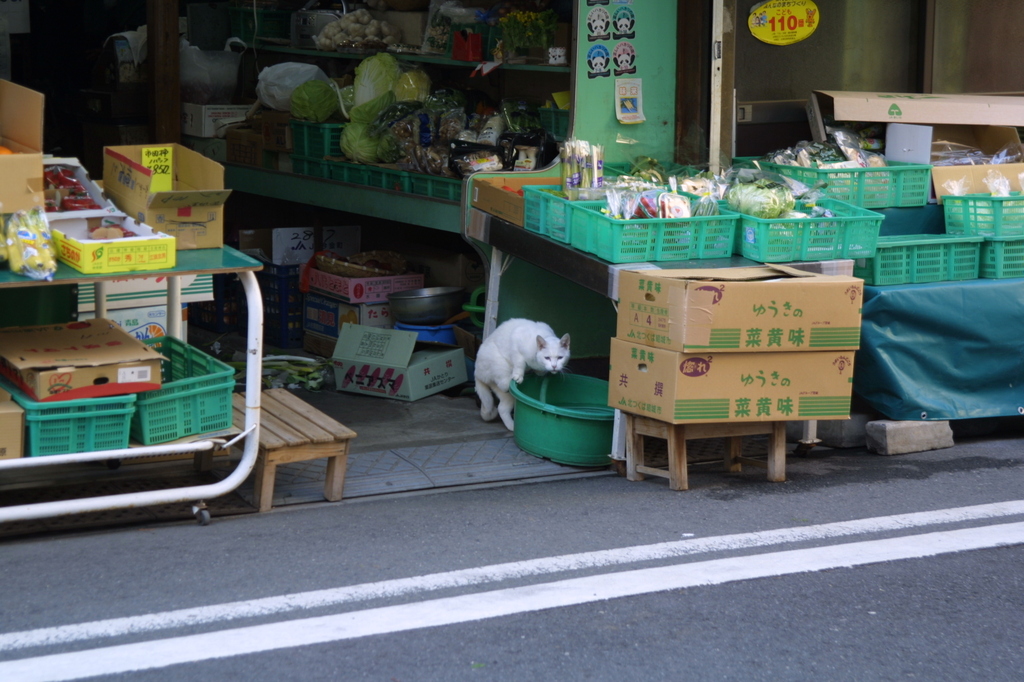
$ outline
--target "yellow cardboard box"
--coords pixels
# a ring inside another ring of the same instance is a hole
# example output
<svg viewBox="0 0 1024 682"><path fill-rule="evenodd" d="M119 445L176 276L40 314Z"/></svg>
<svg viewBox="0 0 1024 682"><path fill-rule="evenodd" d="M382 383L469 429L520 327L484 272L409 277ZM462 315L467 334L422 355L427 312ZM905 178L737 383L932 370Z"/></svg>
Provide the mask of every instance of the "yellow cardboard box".
<svg viewBox="0 0 1024 682"><path fill-rule="evenodd" d="M854 351L832 351L773 353L723 353L689 354L633 343L616 338L611 340L609 394L609 405L620 410L671 423L705 423L844 419L849 418L853 376Z"/></svg>
<svg viewBox="0 0 1024 682"><path fill-rule="evenodd" d="M765 265L745 268L620 271L619 276L619 299L616 336L621 339L650 346L689 352L733 353L811 351L859 348L863 286L863 280L847 276L818 274L780 265Z"/></svg>
<svg viewBox="0 0 1024 682"><path fill-rule="evenodd" d="M23 456L24 426L24 409L11 399L10 393L0 388L0 460L16 458Z"/></svg>
<svg viewBox="0 0 1024 682"><path fill-rule="evenodd" d="M524 185L555 185L560 183L559 177L543 177L532 174L517 173L505 175L483 175L471 178L471 203L473 207L519 226L524 225L525 198L519 193Z"/></svg>
<svg viewBox="0 0 1024 682"><path fill-rule="evenodd" d="M141 145L104 147L104 189L117 207L138 221L176 238L178 250L204 248L217 248L223 245L224 204L232 191L224 189L224 169L222 165L180 144L165 145ZM150 192L152 172L142 164L143 150L151 147L171 147L173 159L172 165L173 185L170 191Z"/></svg>
<svg viewBox="0 0 1024 682"><path fill-rule="evenodd" d="M43 114L45 98L43 94L5 80L0 80L0 144L12 150L14 154L0 155L0 202L6 214L43 205Z"/></svg>
<svg viewBox="0 0 1024 682"><path fill-rule="evenodd" d="M174 237L155 231L148 225L138 223L124 214L109 214L99 218L58 218L59 214L53 214L50 225L57 259L85 274L97 274L172 269L176 263L176 241ZM94 239L89 237L90 221L99 220L106 224L116 224L138 236L112 239Z"/></svg>

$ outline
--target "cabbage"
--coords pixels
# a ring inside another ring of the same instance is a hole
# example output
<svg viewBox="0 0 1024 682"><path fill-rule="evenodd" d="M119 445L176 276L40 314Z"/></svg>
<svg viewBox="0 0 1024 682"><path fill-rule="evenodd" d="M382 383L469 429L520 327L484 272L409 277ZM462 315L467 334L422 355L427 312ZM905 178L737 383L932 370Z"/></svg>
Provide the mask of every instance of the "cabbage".
<svg viewBox="0 0 1024 682"><path fill-rule="evenodd" d="M403 156L403 152L394 136L384 133L378 139L378 143L376 153L378 160L382 163L397 163Z"/></svg>
<svg viewBox="0 0 1024 682"><path fill-rule="evenodd" d="M343 116L346 120L350 118L350 112L354 107L354 85L348 85L341 88L340 93L340 109Z"/></svg>
<svg viewBox="0 0 1024 682"><path fill-rule="evenodd" d="M391 91L399 79L401 72L398 60L389 53L382 52L362 60L355 70L354 86L355 96L354 102L357 107L377 98L386 92Z"/></svg>
<svg viewBox="0 0 1024 682"><path fill-rule="evenodd" d="M311 80L298 85L292 92L290 102L290 110L292 117L303 120L318 122L324 122L339 110L338 94L332 85L320 80Z"/></svg>
<svg viewBox="0 0 1024 682"><path fill-rule="evenodd" d="M349 123L343 130L340 142L340 148L348 159L357 163L374 163L378 161L377 150L380 139L370 134L369 125L362 123Z"/></svg>
<svg viewBox="0 0 1024 682"><path fill-rule="evenodd" d="M430 95L431 81L426 72L418 68L403 72L393 88L395 94L398 101L423 101Z"/></svg>
<svg viewBox="0 0 1024 682"><path fill-rule="evenodd" d="M744 214L763 219L775 219L792 210L795 206L794 196L787 186L764 179L760 179L753 182L734 184L727 192L725 198L730 208Z"/></svg>
<svg viewBox="0 0 1024 682"><path fill-rule="evenodd" d="M385 92L376 98L355 107L349 111L349 117L352 122L364 124L372 124L380 113L395 102L395 94L390 90Z"/></svg>

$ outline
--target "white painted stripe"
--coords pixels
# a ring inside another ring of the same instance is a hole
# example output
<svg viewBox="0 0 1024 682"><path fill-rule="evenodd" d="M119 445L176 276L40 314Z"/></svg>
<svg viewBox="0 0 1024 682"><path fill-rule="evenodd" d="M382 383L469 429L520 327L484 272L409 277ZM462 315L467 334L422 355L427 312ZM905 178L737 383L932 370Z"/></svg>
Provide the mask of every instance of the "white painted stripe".
<svg viewBox="0 0 1024 682"><path fill-rule="evenodd" d="M75 652L36 657L0 663L0 680L7 682L56 682L145 670L357 638L474 621L657 592L916 558L1024 543L1024 522L763 554L753 560L748 556L621 572L367 610Z"/></svg>
<svg viewBox="0 0 1024 682"><path fill-rule="evenodd" d="M193 626L250 617L259 617L379 598L391 598L408 594L467 586L553 573L664 559L708 552L736 550L805 541L817 541L860 534L907 530L932 525L966 522L1024 514L1024 501L1006 502L799 527L687 540L543 558L364 584L142 615L0 634L0 651L151 632L169 628Z"/></svg>

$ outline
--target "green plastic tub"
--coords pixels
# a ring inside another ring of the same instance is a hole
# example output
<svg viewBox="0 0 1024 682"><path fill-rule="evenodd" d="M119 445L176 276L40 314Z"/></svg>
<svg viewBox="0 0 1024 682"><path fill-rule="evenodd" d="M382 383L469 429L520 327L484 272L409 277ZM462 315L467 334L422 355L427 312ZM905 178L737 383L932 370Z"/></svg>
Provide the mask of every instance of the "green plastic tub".
<svg viewBox="0 0 1024 682"><path fill-rule="evenodd" d="M614 409L608 406L608 382L591 377L568 374L560 374L540 376L529 373L520 384L511 383L511 392L516 399L514 436L516 444L525 452L560 464L582 467L600 467L609 465L612 442Z"/></svg>

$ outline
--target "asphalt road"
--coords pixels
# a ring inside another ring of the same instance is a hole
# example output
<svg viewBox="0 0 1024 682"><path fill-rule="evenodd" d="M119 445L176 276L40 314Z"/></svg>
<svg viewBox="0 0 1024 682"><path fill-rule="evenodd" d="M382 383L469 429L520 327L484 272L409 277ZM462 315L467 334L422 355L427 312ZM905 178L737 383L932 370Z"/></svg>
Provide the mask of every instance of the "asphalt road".
<svg viewBox="0 0 1024 682"><path fill-rule="evenodd" d="M833 451L821 459L789 459L786 483L768 483L757 468L738 474L691 472L689 492L671 492L662 478L633 483L614 476L430 494L372 498L218 519L205 528L189 523L38 537L0 543L0 681L20 680L455 680L838 680L1019 681L1024 667L1024 459L1018 434L960 440L949 449L884 458L858 450Z"/></svg>

